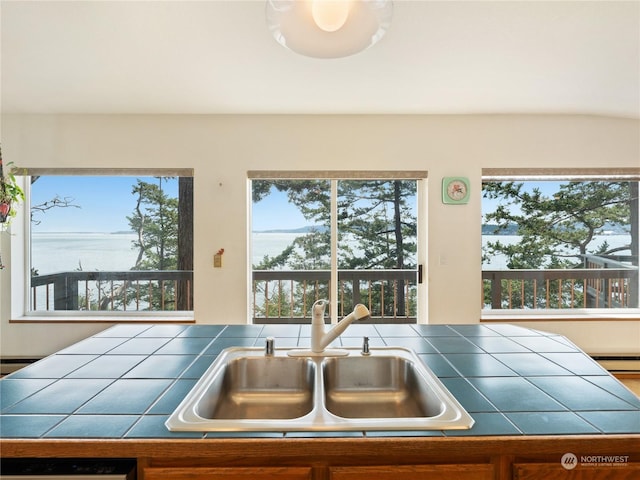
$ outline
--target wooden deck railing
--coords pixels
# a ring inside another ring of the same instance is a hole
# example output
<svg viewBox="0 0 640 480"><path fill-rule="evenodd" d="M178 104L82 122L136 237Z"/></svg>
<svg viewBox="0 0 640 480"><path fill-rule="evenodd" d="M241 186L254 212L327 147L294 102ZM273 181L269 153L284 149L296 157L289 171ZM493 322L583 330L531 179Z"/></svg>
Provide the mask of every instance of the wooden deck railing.
<svg viewBox="0 0 640 480"><path fill-rule="evenodd" d="M338 308L338 315L342 317L350 312L356 303L364 303L372 313L372 322L414 323L417 317L417 294L418 272L414 270L340 270L338 274L338 299L331 299L330 272L326 270L280 271L255 270L252 279L252 315L254 323L309 323L311 306L316 299L329 298ZM635 308L639 306L638 267L630 264L630 259L621 257L609 258L585 255L583 268L556 270L494 270L482 272L482 307L487 309ZM74 271L31 277L31 309L35 311L68 310L100 310L143 311L192 310L193 271L142 271L92 272Z"/></svg>
<svg viewBox="0 0 640 480"><path fill-rule="evenodd" d="M89 272L83 271L63 272L31 277L31 307L32 311L71 310L100 310L143 311L192 310L192 293L193 271L148 271L101 271Z"/></svg>
<svg viewBox="0 0 640 480"><path fill-rule="evenodd" d="M586 308L638 308L638 267L622 261L623 257L610 258L593 255L584 255L584 268L539 270L535 269L487 270L482 272L483 283L482 300L482 308L499 309L543 309Z"/></svg>
<svg viewBox="0 0 640 480"><path fill-rule="evenodd" d="M342 317L351 312L355 304L362 303L368 307L371 312L370 322L416 323L417 314L417 286L418 274L417 270L339 270L338 275L338 315ZM253 270L252 305L253 319L254 323L302 323L310 321L312 302L322 298L330 299L330 271L325 270L274 271Z"/></svg>

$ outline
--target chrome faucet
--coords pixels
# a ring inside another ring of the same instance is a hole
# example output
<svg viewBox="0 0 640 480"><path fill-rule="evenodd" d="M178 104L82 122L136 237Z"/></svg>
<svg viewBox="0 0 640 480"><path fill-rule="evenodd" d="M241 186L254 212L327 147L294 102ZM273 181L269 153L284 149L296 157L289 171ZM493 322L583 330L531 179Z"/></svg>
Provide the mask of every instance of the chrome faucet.
<svg viewBox="0 0 640 480"><path fill-rule="evenodd" d="M346 316L331 329L325 333L325 326L324 317L326 306L330 303L326 300L317 300L312 307L311 342L311 350L293 350L288 353L292 356L344 356L348 355L348 351L339 349L327 349L328 345L341 335L352 322L368 317L370 314L369 310L362 304L357 304L352 312Z"/></svg>

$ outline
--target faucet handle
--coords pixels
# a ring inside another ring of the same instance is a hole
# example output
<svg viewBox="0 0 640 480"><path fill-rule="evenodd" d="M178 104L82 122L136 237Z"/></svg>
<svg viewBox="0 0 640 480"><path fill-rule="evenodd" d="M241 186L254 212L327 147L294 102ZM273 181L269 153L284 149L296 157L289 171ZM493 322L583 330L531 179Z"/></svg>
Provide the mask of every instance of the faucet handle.
<svg viewBox="0 0 640 480"><path fill-rule="evenodd" d="M369 337L365 336L364 338L363 336L363 343L362 350L361 354L365 356L371 355L369 344Z"/></svg>
<svg viewBox="0 0 640 480"><path fill-rule="evenodd" d="M272 337L268 337L266 338L265 349L265 355L268 356L272 356L274 355L275 345L275 339Z"/></svg>

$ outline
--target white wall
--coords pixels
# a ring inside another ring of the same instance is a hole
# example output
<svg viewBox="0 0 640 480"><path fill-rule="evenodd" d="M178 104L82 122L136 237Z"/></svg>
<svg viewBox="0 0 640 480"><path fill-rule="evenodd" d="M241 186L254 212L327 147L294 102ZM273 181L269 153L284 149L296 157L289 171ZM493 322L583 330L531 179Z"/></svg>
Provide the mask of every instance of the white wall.
<svg viewBox="0 0 640 480"><path fill-rule="evenodd" d="M428 269L429 297L428 322L433 323L475 323L480 318L481 168L510 167L638 167L640 162L640 122L636 120L585 116L529 116L525 115L463 116L315 116L89 115L8 115L2 118L3 159L25 167L193 167L195 171L195 314L197 323L244 323L247 318L247 170L345 170L429 170L428 217ZM91 324L10 324L10 292L9 271L0 273L1 302L0 319L2 356L36 356L50 353L107 326ZM566 334L589 352L640 353L640 320L612 322L543 322L533 326ZM440 181L443 176L467 175L472 181L472 201L466 206L448 206L441 203ZM225 248L223 269L212 269L212 255L221 248ZM4 258L11 242L20 241L19 235L3 235L1 246Z"/></svg>

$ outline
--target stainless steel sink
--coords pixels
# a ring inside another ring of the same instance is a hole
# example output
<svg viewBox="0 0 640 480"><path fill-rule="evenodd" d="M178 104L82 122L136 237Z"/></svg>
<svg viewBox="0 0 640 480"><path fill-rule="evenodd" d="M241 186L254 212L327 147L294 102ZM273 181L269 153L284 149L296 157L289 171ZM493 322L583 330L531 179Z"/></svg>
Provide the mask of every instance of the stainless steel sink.
<svg viewBox="0 0 640 480"><path fill-rule="evenodd" d="M414 363L401 357L393 356L330 358L323 363L325 402L328 411L340 417L351 418L406 418L415 417L426 418L435 417L443 413L445 405L418 373Z"/></svg>
<svg viewBox="0 0 640 480"><path fill-rule="evenodd" d="M221 353L165 423L171 431L320 431L363 430L433 430L470 428L474 421L447 389L413 351L402 348L372 348L370 356L363 356L358 349L348 349L348 355L341 357L288 357L288 349L276 349L273 356L266 356L262 348L228 348Z"/></svg>
<svg viewBox="0 0 640 480"><path fill-rule="evenodd" d="M310 361L300 358L255 356L235 358L229 361L221 372L215 376L203 395L201 401L196 404L196 414L205 419L291 419L303 416L311 411L313 407L314 381L315 365Z"/></svg>

